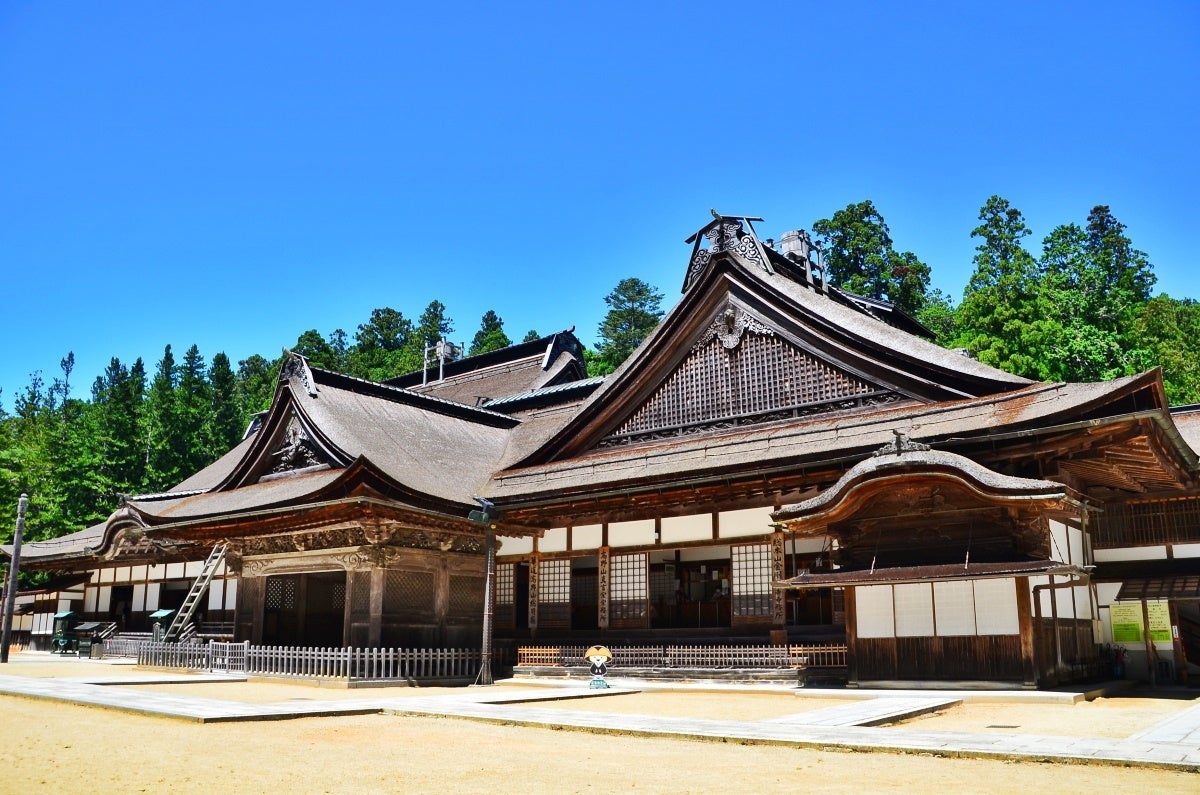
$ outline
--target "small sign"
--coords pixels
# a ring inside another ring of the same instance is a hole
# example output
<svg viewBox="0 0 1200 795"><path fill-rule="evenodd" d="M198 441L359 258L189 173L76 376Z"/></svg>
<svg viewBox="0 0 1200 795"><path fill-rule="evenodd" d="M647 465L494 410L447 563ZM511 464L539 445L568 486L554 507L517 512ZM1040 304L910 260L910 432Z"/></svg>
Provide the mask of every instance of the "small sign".
<svg viewBox="0 0 1200 795"><path fill-rule="evenodd" d="M1144 643L1144 632L1142 604L1139 602L1119 602L1110 605L1110 617L1114 643ZM1168 601L1148 601L1146 605L1146 612L1149 619L1149 632L1151 641L1168 643L1172 641L1172 634L1169 616Z"/></svg>

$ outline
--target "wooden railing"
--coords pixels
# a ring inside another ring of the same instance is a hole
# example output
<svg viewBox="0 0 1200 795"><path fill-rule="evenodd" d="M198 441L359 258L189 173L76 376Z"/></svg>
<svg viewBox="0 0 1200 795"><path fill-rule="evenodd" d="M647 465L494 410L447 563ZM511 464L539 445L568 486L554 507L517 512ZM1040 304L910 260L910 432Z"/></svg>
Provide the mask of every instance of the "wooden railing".
<svg viewBox="0 0 1200 795"><path fill-rule="evenodd" d="M139 665L158 667L245 673L251 675L287 678L324 679L354 681L471 681L478 673L483 659L478 649L434 649L332 648L252 646L247 643L227 643L214 641L204 644L142 643L137 654Z"/></svg>
<svg viewBox="0 0 1200 795"><path fill-rule="evenodd" d="M610 647L613 668L707 668L718 669L741 668L840 668L846 665L846 644L806 645L701 645L691 646L667 645ZM583 655L588 647L581 645L518 646L517 665L531 667L557 667L586 665Z"/></svg>
<svg viewBox="0 0 1200 795"><path fill-rule="evenodd" d="M1179 497L1138 503L1106 505L1091 524L1095 548L1112 548L1194 542L1200 541L1200 497Z"/></svg>

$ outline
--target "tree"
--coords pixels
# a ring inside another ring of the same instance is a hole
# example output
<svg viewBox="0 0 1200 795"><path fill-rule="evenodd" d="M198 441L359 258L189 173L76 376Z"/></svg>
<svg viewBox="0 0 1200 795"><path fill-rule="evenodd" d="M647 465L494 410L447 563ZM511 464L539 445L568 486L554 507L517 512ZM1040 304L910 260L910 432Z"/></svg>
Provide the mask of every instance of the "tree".
<svg viewBox="0 0 1200 795"><path fill-rule="evenodd" d="M282 365L282 358L273 362L256 353L244 360L240 360L238 364L237 381L238 395L243 415L248 419L250 415L267 410L273 397L280 369Z"/></svg>
<svg viewBox="0 0 1200 795"><path fill-rule="evenodd" d="M537 331L532 329L526 333L521 342L530 342L539 339L541 336Z"/></svg>
<svg viewBox="0 0 1200 795"><path fill-rule="evenodd" d="M982 239L974 258L975 270L970 278L964 298L956 313L957 345L965 347L982 362L1022 376L1038 379L1044 377L1045 347L1056 337L1056 322L1044 319L1051 314L1038 287L1039 271L1036 261L1023 247L1022 240L1031 233L1020 211L1012 207L1006 199L993 195L980 210L980 223L970 235Z"/></svg>
<svg viewBox="0 0 1200 795"><path fill-rule="evenodd" d="M1132 369L1139 371L1161 366L1165 392L1170 405L1182 405L1200 402L1200 303L1193 299L1174 299L1164 294L1150 299L1138 306L1131 323L1129 335L1134 342L1130 354Z"/></svg>
<svg viewBox="0 0 1200 795"><path fill-rule="evenodd" d="M472 356L510 346L512 342L503 329L503 320L492 310L488 310L481 319L481 326L472 339L468 354Z"/></svg>
<svg viewBox="0 0 1200 795"><path fill-rule="evenodd" d="M207 368L197 345L193 344L188 348L180 365L175 400L175 422L170 435L177 478L181 479L194 473L213 461L220 454L212 448L211 422L213 402Z"/></svg>
<svg viewBox="0 0 1200 795"><path fill-rule="evenodd" d="M102 376L96 378L92 391L92 406L97 422L97 431L103 470L116 491L128 493L141 491L145 485L145 459L139 431L142 426L143 403L145 396L145 373L141 358L137 359L131 368L127 368L114 356Z"/></svg>
<svg viewBox="0 0 1200 795"><path fill-rule="evenodd" d="M367 323L359 325L355 337L355 343L349 350L347 356L347 370L351 375L379 381L408 371L404 368L413 358L410 350L413 343L413 323L400 312L389 307L374 309Z"/></svg>
<svg viewBox="0 0 1200 795"><path fill-rule="evenodd" d="M902 311L913 315L925 305L929 285L931 269L911 252L898 253L894 248L887 223L869 199L835 212L831 218L817 220L813 225L813 231L825 254L827 271L830 282L854 293L881 300L889 301Z"/></svg>
<svg viewBox="0 0 1200 795"><path fill-rule="evenodd" d="M231 449L240 441L247 419L238 400L237 382L226 353L220 352L214 355L209 373L212 405L209 432L210 439L209 448L218 457Z"/></svg>
<svg viewBox="0 0 1200 795"><path fill-rule="evenodd" d="M342 370L342 363L333 346L315 329L310 329L301 334L292 350L306 358L312 366L324 369L338 371Z"/></svg>
<svg viewBox="0 0 1200 795"><path fill-rule="evenodd" d="M180 466L175 454L177 447L174 443L175 429L177 371L171 345L167 344L149 388L144 416L143 438L145 454L147 487L153 490L166 489L179 480Z"/></svg>
<svg viewBox="0 0 1200 795"><path fill-rule="evenodd" d="M615 370L656 326L663 315L661 304L663 296L655 287L637 278L624 278L604 300L610 308L599 326L597 352L599 369ZM594 371L589 365L589 374Z"/></svg>

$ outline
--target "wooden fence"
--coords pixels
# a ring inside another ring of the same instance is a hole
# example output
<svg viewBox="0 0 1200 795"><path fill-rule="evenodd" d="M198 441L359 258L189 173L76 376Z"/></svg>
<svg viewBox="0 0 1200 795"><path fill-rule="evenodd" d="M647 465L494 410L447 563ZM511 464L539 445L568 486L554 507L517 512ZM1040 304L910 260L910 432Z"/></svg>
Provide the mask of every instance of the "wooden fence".
<svg viewBox="0 0 1200 795"><path fill-rule="evenodd" d="M722 669L745 668L840 668L846 665L846 644L826 644L822 645L748 645L728 646L710 645L682 646L662 645L609 647L613 657L611 665L615 667L638 668L703 668ZM557 667L586 665L583 655L588 647L581 645L557 645L553 646L520 646L517 650L517 665L525 667Z"/></svg>
<svg viewBox="0 0 1200 795"><path fill-rule="evenodd" d="M289 678L344 680L352 682L406 682L473 680L479 672L483 657L478 649L426 649L338 648L252 646L248 643L213 642L207 643L164 643L143 642L137 650L138 664L154 667L244 673L250 675Z"/></svg>

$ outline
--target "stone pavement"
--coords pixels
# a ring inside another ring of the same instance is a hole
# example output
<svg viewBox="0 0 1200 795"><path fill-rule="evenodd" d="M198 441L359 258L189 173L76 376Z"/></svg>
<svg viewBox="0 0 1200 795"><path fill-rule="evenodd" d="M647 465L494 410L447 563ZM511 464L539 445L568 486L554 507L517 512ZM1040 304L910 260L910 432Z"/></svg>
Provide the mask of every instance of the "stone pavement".
<svg viewBox="0 0 1200 795"><path fill-rule="evenodd" d="M420 696L368 695L358 700L246 703L157 693L134 687L119 687L105 676L103 685L85 681L0 675L0 694L5 694L106 707L138 713L200 721L262 720L355 714L377 714L443 716L528 726L651 736L776 744L825 749L922 753L946 756L1149 766L1200 772L1200 704L1132 737L1123 739L927 731L898 727L808 725L800 719L751 721L715 720L563 710L535 706L537 702L567 698L612 698L638 689L618 686L605 691L588 691L577 683L525 693L486 688L468 688L452 695ZM909 696L859 691L860 716L877 715L889 701L893 710ZM194 676L156 675L155 681L200 681ZM942 700L956 700L957 694L939 693ZM745 686L729 686L745 693Z"/></svg>
<svg viewBox="0 0 1200 795"><path fill-rule="evenodd" d="M769 719L763 722L802 726L873 726L896 722L943 709L962 703L961 698L895 697L885 698L869 696L862 700L818 710Z"/></svg>

